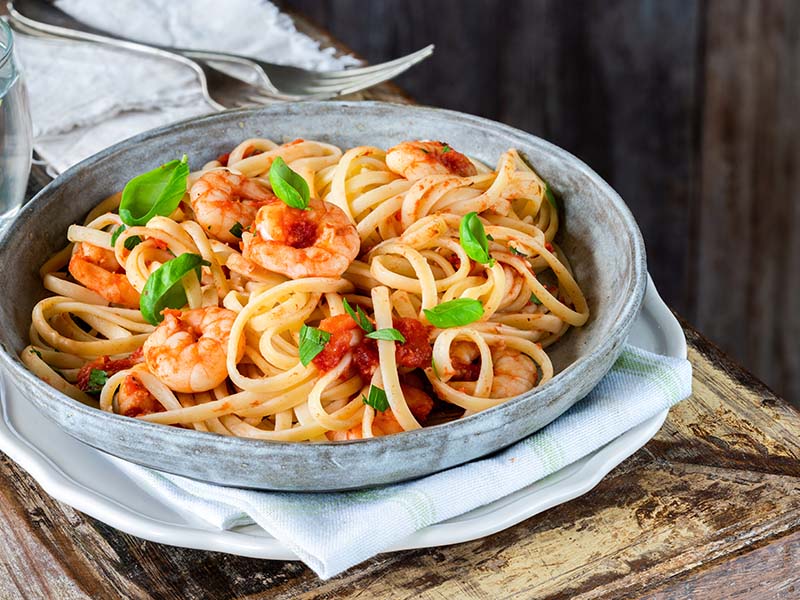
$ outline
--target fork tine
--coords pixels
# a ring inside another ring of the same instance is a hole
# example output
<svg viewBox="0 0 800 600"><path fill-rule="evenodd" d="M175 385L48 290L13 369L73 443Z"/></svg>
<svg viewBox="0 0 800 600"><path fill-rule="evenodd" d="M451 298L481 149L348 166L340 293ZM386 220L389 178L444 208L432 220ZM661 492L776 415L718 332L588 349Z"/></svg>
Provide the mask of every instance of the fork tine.
<svg viewBox="0 0 800 600"><path fill-rule="evenodd" d="M361 90L401 74L412 66L425 59L428 55L420 55L409 61L398 64L392 68L382 69L366 75L346 80L340 80L336 82L328 82L316 84L314 82L298 87L298 94L322 94L339 95L351 93Z"/></svg>
<svg viewBox="0 0 800 600"><path fill-rule="evenodd" d="M277 100L294 101L311 101L328 99L357 92L393 78L426 57L422 57L414 62L401 65L389 70L381 71L360 79L345 86L340 86L311 93L292 95L283 95L279 96L263 94L252 94L247 96L246 101L258 104L268 104L273 103Z"/></svg>
<svg viewBox="0 0 800 600"><path fill-rule="evenodd" d="M403 64L408 61L412 61L419 57L426 57L433 53L435 45L431 44L427 46L404 56L381 63L376 64L363 67L333 71L313 72L313 76L319 80L338 79L347 79L363 75L367 75Z"/></svg>

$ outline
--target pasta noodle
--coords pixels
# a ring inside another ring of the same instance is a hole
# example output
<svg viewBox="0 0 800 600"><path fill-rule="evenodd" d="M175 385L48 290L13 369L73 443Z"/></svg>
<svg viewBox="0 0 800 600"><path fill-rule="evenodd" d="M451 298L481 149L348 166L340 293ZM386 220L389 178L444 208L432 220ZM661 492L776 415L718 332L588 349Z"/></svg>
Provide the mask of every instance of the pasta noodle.
<svg viewBox="0 0 800 600"><path fill-rule="evenodd" d="M83 223L70 226L67 245L40 268L44 287L52 293L33 308L30 343L20 357L37 376L79 402L146 421L219 434L279 441L322 441L366 438L416 429L430 423L487 410L550 380L554 371L545 349L589 318L588 306L568 261L555 241L559 226L558 206L545 183L513 148L502 155L493 170L440 142L404 142L387 151L366 145L343 151L332 145L303 139L281 144L265 139L246 139L225 155L189 174L185 159L139 177L162 177L164 184L147 217L143 217L134 183L100 202ZM174 204L169 204L169 186L177 186Z"/></svg>

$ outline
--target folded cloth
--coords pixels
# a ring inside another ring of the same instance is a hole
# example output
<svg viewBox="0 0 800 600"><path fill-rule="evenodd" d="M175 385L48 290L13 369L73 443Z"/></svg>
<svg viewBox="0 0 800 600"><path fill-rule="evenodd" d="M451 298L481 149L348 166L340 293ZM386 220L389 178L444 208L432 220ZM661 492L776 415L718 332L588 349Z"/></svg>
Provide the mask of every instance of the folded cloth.
<svg viewBox="0 0 800 600"><path fill-rule="evenodd" d="M531 484L595 451L627 431L689 396L691 392L691 364L685 359L661 356L628 345L612 368L591 393L552 423L529 437L489 457L409 482L360 491L316 494L254 491L216 486L151 470L117 459L116 463L146 490L184 514L192 514L221 529L255 523L282 542L322 578L328 578L393 546L416 531L504 497Z"/></svg>
<svg viewBox="0 0 800 600"><path fill-rule="evenodd" d="M22 65L30 98L36 151L57 173L112 144L148 129L213 111L204 101L198 83L192 70L175 62L82 42L35 38L17 34L17 55ZM161 0L116 0L111 8L106 0L58 0L57 6L85 23L116 34L146 42L188 48L200 48L241 53L273 62L321 70L329 70L359 63L352 56L336 57L332 48L322 50L314 40L296 31L291 19L266 0L194 0L190 3Z"/></svg>

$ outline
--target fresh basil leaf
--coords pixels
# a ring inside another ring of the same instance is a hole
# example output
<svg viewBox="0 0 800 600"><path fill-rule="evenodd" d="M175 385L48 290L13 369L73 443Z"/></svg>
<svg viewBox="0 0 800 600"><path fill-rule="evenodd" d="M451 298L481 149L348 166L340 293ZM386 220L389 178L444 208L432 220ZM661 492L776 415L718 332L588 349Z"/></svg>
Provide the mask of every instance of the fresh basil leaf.
<svg viewBox="0 0 800 600"><path fill-rule="evenodd" d="M108 374L106 371L98 369L91 369L87 387L85 391L89 393L96 393L101 391L108 379Z"/></svg>
<svg viewBox="0 0 800 600"><path fill-rule="evenodd" d="M374 332L375 330L374 326L361 307L357 305L356 307L357 313L353 309L345 297L343 300L343 306L348 315L358 324L360 328L368 333Z"/></svg>
<svg viewBox="0 0 800 600"><path fill-rule="evenodd" d="M308 208L310 194L307 182L297 173L290 168L281 157L277 157L272 164L269 173L269 181L275 195L290 207L307 210Z"/></svg>
<svg viewBox="0 0 800 600"><path fill-rule="evenodd" d="M478 320L483 316L484 312L483 306L478 300L466 298L459 298L441 304L431 309L422 309L429 322L436 327L441 328L446 328L466 325Z"/></svg>
<svg viewBox="0 0 800 600"><path fill-rule="evenodd" d="M131 226L140 225L146 225L149 220L156 216L167 216L174 212L187 190L187 182L189 171L187 156L185 154L181 160L173 160L155 169L131 179L124 188L120 205L119 214L124 223Z"/></svg>
<svg viewBox="0 0 800 600"><path fill-rule="evenodd" d="M370 406L380 412L386 411L389 407L388 399L384 390L376 386L371 385L368 393L368 397L365 397L362 393L362 399L363 403Z"/></svg>
<svg viewBox="0 0 800 600"><path fill-rule="evenodd" d="M314 327L308 326L304 324L300 329L299 342L299 354L301 363L306 366L320 353L331 338L330 333Z"/></svg>
<svg viewBox="0 0 800 600"><path fill-rule="evenodd" d="M535 294L532 293L530 297L530 302L537 305L541 305L542 303Z"/></svg>
<svg viewBox="0 0 800 600"><path fill-rule="evenodd" d="M124 232L127 227L123 224L118 227L112 234L111 241L111 245L112 249L114 247L119 236L122 232Z"/></svg>
<svg viewBox="0 0 800 600"><path fill-rule="evenodd" d="M442 154L449 152L452 150L449 146L448 144L444 144L442 151Z"/></svg>
<svg viewBox="0 0 800 600"><path fill-rule="evenodd" d="M523 257L528 257L528 255L523 253L512 246L509 246L509 250L510 250L512 254Z"/></svg>
<svg viewBox="0 0 800 600"><path fill-rule="evenodd" d="M126 239L124 243L125 248L130 251L143 241L140 236L133 236ZM122 224L112 233L111 244L112 248L114 247L119 236L122 233L127 229L126 225Z"/></svg>
<svg viewBox="0 0 800 600"><path fill-rule="evenodd" d="M372 339L379 340L398 341L402 343L407 341L400 331L394 328L383 328L367 334L365 337Z"/></svg>
<svg viewBox="0 0 800 600"><path fill-rule="evenodd" d="M241 223L237 221L228 231L235 237L241 239L244 229Z"/></svg>
<svg viewBox="0 0 800 600"><path fill-rule="evenodd" d="M140 310L144 318L153 325L159 324L163 319L162 311L166 308L182 308L187 302L185 290L182 284L182 278L195 269L199 276L199 268L210 264L197 254L185 253L165 263L150 275L143 289L140 300Z"/></svg>
<svg viewBox="0 0 800 600"><path fill-rule="evenodd" d="M494 266L494 261L489 254L488 247L488 242L484 227L476 212L470 212L461 218L459 229L460 243L469 257L479 263Z"/></svg>
<svg viewBox="0 0 800 600"><path fill-rule="evenodd" d="M558 210L558 206L555 198L548 184L545 182L545 196L551 205L555 210Z"/></svg>

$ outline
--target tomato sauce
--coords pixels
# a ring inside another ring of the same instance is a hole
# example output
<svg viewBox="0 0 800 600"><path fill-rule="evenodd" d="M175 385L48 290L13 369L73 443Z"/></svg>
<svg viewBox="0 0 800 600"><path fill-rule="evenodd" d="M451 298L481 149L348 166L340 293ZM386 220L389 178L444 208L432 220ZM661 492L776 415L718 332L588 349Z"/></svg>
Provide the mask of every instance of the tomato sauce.
<svg viewBox="0 0 800 600"><path fill-rule="evenodd" d="M330 339L323 349L311 362L324 373L336 367L344 356L358 341L358 326L349 315L338 315L324 319L320 323L319 329L331 334Z"/></svg>
<svg viewBox="0 0 800 600"><path fill-rule="evenodd" d="M128 357L116 360L111 360L109 356L104 356L96 359L84 365L79 371L77 378L77 385L82 391L86 391L89 387L89 380L93 369L101 370L110 376L122 370L128 369L135 365L143 362L143 351L141 346Z"/></svg>
<svg viewBox="0 0 800 600"><path fill-rule="evenodd" d="M393 320L393 326L402 334L406 341L402 343L397 342L395 354L398 367L415 368L426 368L431 364L432 354L432 348L428 339L431 327L425 325L415 318L401 318ZM365 337L353 350L353 361L362 378L369 381L379 364L379 356L376 341Z"/></svg>

